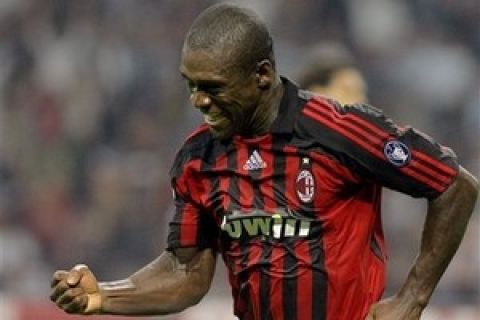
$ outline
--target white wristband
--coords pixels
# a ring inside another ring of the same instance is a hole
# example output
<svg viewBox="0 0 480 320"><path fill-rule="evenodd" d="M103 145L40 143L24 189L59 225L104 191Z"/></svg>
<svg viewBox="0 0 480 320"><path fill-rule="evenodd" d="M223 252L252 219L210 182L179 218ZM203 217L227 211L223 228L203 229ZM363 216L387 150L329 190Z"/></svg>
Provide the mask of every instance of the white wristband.
<svg viewBox="0 0 480 320"><path fill-rule="evenodd" d="M99 293L92 293L94 294L89 294L87 295L88 299L88 302L86 307L84 311L84 314L95 314L100 312L101 310L101 305L102 301L101 296Z"/></svg>

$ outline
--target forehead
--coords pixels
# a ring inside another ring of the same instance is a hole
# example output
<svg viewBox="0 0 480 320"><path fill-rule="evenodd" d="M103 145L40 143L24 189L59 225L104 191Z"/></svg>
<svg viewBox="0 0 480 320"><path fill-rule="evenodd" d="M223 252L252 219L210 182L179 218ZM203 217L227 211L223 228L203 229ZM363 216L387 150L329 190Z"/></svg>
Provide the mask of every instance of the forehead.
<svg viewBox="0 0 480 320"><path fill-rule="evenodd" d="M222 50L206 49L191 49L187 46L184 46L182 53L180 64L180 72L186 77L192 80L199 80L206 79L223 81L230 77L230 70L228 61L229 53L227 52L219 52Z"/></svg>

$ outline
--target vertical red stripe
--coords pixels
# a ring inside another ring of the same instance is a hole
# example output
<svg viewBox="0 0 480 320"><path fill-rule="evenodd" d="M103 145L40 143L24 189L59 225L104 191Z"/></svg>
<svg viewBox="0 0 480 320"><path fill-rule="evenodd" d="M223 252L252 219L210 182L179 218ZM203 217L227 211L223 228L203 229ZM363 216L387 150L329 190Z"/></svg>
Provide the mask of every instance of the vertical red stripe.
<svg viewBox="0 0 480 320"><path fill-rule="evenodd" d="M312 262L311 260L309 247L308 242L300 240L297 245L295 249L295 253L299 261L297 279L298 277L297 288L298 286L297 295L297 319L312 319L312 307L314 303L313 298L313 279L312 270L310 266Z"/></svg>
<svg viewBox="0 0 480 320"><path fill-rule="evenodd" d="M222 204L224 209L228 211L229 205L230 207L231 199L229 194L230 180L230 175L225 174L221 171L229 166L228 165L228 159L225 153L222 156L217 159L216 167L220 172L218 173L219 183L219 188L220 196L222 196L222 199L223 203Z"/></svg>
<svg viewBox="0 0 480 320"><path fill-rule="evenodd" d="M249 277L249 281L250 297L251 301L252 309L255 315L254 319L261 319L261 303L260 299L261 295L260 276L259 263L261 259L263 252L261 243L257 241L253 242L253 240L250 244L250 249L248 253L248 265L250 266Z"/></svg>
<svg viewBox="0 0 480 320"><path fill-rule="evenodd" d="M238 189L239 194L238 198L241 210L245 212L249 212L252 210L254 201L254 191L250 179L249 172L243 168L249 157L247 145L241 143L237 145L237 167ZM249 303L252 307L255 319L260 319L261 310L260 309L260 292L259 290L260 276L258 272L248 273L248 280L250 299ZM262 247L251 242L249 246L245 248L239 246L238 253L241 260L238 263L242 270L258 263L260 257L262 253ZM246 258L241 255L247 255Z"/></svg>
<svg viewBox="0 0 480 320"><path fill-rule="evenodd" d="M296 313L295 318L301 320L299 319L312 320L311 296L312 290L310 289L312 285L312 281L311 270L309 274L305 274L307 268L302 268L301 260L305 258L305 253L300 251L302 246L308 256L308 246L302 245L303 241L298 239L295 244L295 256L297 261L296 266L295 284L296 292L292 292L291 294L295 295L294 300ZM286 179L285 184L285 197L287 198L287 202L292 210L297 210L301 207L300 202L296 193L296 179L299 172L300 164L302 160L298 154L298 150L293 147L286 146L284 149L286 165L285 168ZM286 266L290 268L291 266Z"/></svg>
<svg viewBox="0 0 480 320"><path fill-rule="evenodd" d="M185 179L184 184L190 188L185 192L188 192L191 197L192 201L199 201L204 193L203 189L204 185L202 181L199 181L195 179L191 179L192 172L194 174L200 171L201 163L201 159L196 159L191 161L186 165L184 170L185 174L181 177Z"/></svg>
<svg viewBox="0 0 480 320"><path fill-rule="evenodd" d="M192 212L188 209L183 211L182 216L182 220L180 224L180 234L179 239L180 243L180 247L185 246L191 246L196 245L196 241L198 234L198 229L197 220L193 221L192 218Z"/></svg>
<svg viewBox="0 0 480 320"><path fill-rule="evenodd" d="M276 274L279 273L283 270L284 256L284 251L286 250L282 247L274 246L272 247L271 262L272 264L271 269L273 274L278 276L271 276L271 305L276 307L272 309L272 315L273 319L277 320L284 320L283 305L283 278L279 275Z"/></svg>
<svg viewBox="0 0 480 320"><path fill-rule="evenodd" d="M260 281L260 274L258 270L257 270L250 272L249 281L251 283L250 288L250 300L251 298L250 304L251 304L254 315L254 319L258 320L262 319L261 315L260 296L260 289L261 289L259 285Z"/></svg>
<svg viewBox="0 0 480 320"><path fill-rule="evenodd" d="M270 306L272 315L272 319L284 320L285 316L283 310L284 303L283 298L284 292L283 273L285 250L283 246L279 246L271 243L270 272L272 275L270 278ZM267 178L261 186L262 193L266 196L264 198L265 210L270 210L279 208L282 204L275 202L280 201L279 196L275 194L275 184L277 181L279 190L276 191L281 193L285 177L285 172L276 172L276 170L284 169L279 163L283 160L282 155L275 155L279 158L275 157L272 148L272 142L270 139L268 148L270 151L268 156L268 163L271 165L268 171L264 171Z"/></svg>
<svg viewBox="0 0 480 320"><path fill-rule="evenodd" d="M248 309L248 302L244 298L239 296L240 288L240 280L239 275L242 269L240 262L240 255L241 249L237 241L231 245L230 254L224 258L228 265L229 270L228 274L230 283L232 287L232 292L234 296L234 302L235 304L234 309L237 311L243 311Z"/></svg>
<svg viewBox="0 0 480 320"><path fill-rule="evenodd" d="M198 211L194 208L188 203L186 203L183 208L182 217L180 223L180 234L179 238L181 246L191 246L196 244L196 240L198 235L198 221L199 223ZM193 186L189 184L189 176L190 172L198 172L201 165L201 160L192 160L186 167L184 171L184 175L182 175L178 184L181 186L188 186L190 190L191 196L194 201L198 199L199 200L202 193L202 190L199 189L203 187L201 184Z"/></svg>

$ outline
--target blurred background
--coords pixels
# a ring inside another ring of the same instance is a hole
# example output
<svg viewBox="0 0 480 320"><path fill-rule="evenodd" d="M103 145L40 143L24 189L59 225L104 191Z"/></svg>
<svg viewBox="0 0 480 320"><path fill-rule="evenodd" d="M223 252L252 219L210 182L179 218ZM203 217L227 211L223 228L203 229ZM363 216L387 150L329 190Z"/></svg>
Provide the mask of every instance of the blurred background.
<svg viewBox="0 0 480 320"><path fill-rule="evenodd" d="M187 90L178 72L179 56L184 36L192 21L203 9L220 1L150 0L0 0L0 320L45 320L74 319L55 309L48 299L51 274L57 269L67 269L80 262L88 264L102 281L123 278L153 259L164 249L171 207L168 171L176 150L188 134L201 120L188 102ZM480 7L478 0L289 0L253 1L229 1L252 8L264 18L274 38L279 72L294 79L312 47L326 41L338 41L350 48L368 82L370 102L402 125L409 124L425 132L456 151L462 165L478 177L480 173ZM480 319L480 258L479 205L459 251L443 278L423 319ZM384 221L390 253L387 294L394 292L401 284L416 253L425 214L426 203L386 190L384 205ZM232 319L232 303L224 266L220 261L212 289L200 305L171 319Z"/></svg>

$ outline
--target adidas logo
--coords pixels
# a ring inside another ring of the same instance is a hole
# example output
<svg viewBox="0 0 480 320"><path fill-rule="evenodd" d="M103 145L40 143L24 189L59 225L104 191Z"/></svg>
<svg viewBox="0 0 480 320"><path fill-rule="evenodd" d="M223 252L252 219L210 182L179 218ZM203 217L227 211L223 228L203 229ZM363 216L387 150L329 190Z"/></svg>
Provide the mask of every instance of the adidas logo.
<svg viewBox="0 0 480 320"><path fill-rule="evenodd" d="M250 171L253 170L259 170L267 167L267 163L263 161L263 160L257 150L255 150L251 155L244 165L242 169Z"/></svg>

